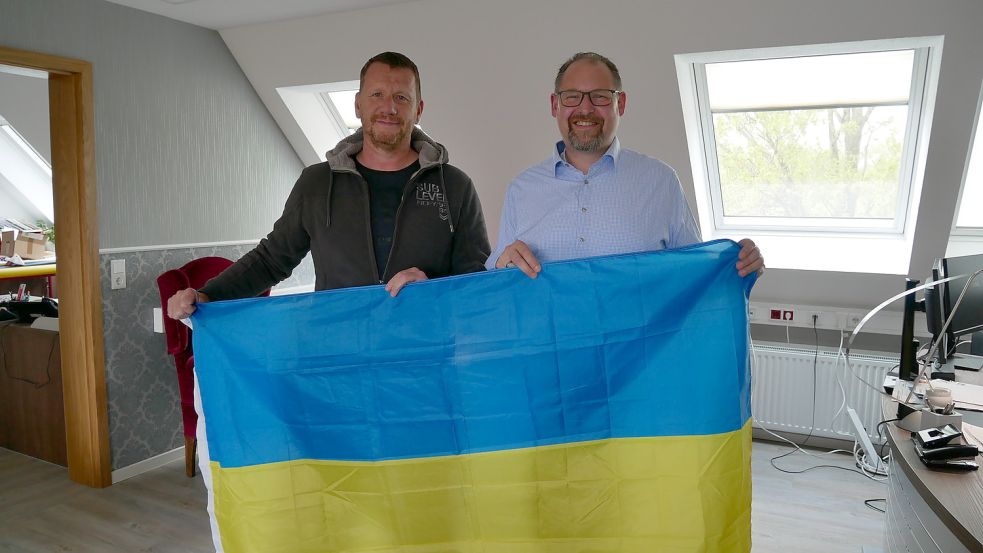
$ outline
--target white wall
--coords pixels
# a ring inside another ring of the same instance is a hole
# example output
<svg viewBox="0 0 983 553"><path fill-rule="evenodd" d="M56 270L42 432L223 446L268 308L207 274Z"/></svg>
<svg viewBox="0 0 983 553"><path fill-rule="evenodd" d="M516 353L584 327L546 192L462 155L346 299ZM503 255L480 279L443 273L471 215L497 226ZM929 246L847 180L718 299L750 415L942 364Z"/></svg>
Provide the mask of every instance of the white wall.
<svg viewBox="0 0 983 553"><path fill-rule="evenodd" d="M509 180L523 168L548 156L558 133L548 108L548 97L557 66L576 51L593 50L610 56L620 67L628 95L628 109L619 132L623 145L665 160L677 169L692 206L694 195L673 59L676 53L945 34L942 72L911 271L918 278L928 273L933 258L943 255L965 160L983 67L983 3L975 0L829 0L602 2L580 0L488 1L425 0L399 5L225 30L220 33L251 82L306 163L316 160L276 93L274 87L355 79L364 60L381 51L393 49L407 54L422 68L425 128L450 149L451 161L472 175L480 194L494 243L502 199ZM904 288L901 276L771 270L755 289L755 298L821 305L868 307ZM815 252L820 256L834 256L837 252Z"/></svg>
<svg viewBox="0 0 983 553"><path fill-rule="evenodd" d="M16 73L17 69L0 66L0 115L46 160L50 163L50 130L48 108L48 79ZM25 201L23 196L13 184L0 174L0 217L12 218L28 225L45 217L34 205Z"/></svg>
<svg viewBox="0 0 983 553"><path fill-rule="evenodd" d="M48 109L48 83L46 78L42 78L8 73L0 67L0 113L34 148L45 159L50 163L50 127Z"/></svg>

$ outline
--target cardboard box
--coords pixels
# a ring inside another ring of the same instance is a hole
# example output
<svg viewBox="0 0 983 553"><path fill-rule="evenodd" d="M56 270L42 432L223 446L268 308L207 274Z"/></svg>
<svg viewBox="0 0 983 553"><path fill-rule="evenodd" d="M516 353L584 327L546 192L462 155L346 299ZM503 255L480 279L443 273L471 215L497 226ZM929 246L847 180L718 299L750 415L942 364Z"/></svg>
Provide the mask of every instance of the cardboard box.
<svg viewBox="0 0 983 553"><path fill-rule="evenodd" d="M43 234L37 233L21 232L14 239L15 231L3 231L0 235L0 255L11 257L18 255L23 259L27 260L32 259L42 259L48 255L45 250L46 240Z"/></svg>

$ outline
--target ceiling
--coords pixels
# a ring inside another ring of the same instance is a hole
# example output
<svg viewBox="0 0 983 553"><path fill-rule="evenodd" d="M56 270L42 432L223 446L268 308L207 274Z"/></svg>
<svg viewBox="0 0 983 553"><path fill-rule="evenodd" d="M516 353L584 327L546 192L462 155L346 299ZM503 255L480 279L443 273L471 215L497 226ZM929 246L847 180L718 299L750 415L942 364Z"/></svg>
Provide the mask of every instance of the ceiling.
<svg viewBox="0 0 983 553"><path fill-rule="evenodd" d="M217 30L238 26L291 19L334 12L348 11L385 5L403 3L410 0L206 0L108 0L108 1L196 25Z"/></svg>

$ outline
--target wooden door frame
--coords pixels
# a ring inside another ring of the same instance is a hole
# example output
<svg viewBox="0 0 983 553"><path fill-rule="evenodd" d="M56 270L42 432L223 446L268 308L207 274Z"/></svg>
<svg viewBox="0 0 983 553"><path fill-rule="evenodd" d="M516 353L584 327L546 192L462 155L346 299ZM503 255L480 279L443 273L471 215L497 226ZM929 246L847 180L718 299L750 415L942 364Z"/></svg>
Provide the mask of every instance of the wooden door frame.
<svg viewBox="0 0 983 553"><path fill-rule="evenodd" d="M111 468L104 360L103 316L99 263L94 144L93 76L91 63L84 61L0 46L0 64L39 70L48 73L52 169L55 223L58 235L57 264L62 375L65 407L68 472L73 481L93 487L105 487L111 485Z"/></svg>

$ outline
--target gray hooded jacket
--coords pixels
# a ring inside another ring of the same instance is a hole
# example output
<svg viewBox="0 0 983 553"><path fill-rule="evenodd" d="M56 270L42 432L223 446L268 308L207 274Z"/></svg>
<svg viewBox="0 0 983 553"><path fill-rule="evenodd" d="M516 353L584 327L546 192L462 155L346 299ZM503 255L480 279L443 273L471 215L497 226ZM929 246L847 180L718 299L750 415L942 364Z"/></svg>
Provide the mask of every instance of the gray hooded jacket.
<svg viewBox="0 0 983 553"><path fill-rule="evenodd" d="M362 149L363 137L361 130L343 140L328 153L326 162L307 167L298 179L273 230L252 250L201 289L212 301L254 296L287 278L310 250L315 268L315 289L320 290L384 283L401 270L416 266L431 278L481 271L490 251L481 205L472 182L464 172L448 164L447 150L414 127L411 146L419 153L420 168L406 184L397 214L391 252L383 275L379 275L373 247L367 183L357 170L353 158Z"/></svg>

